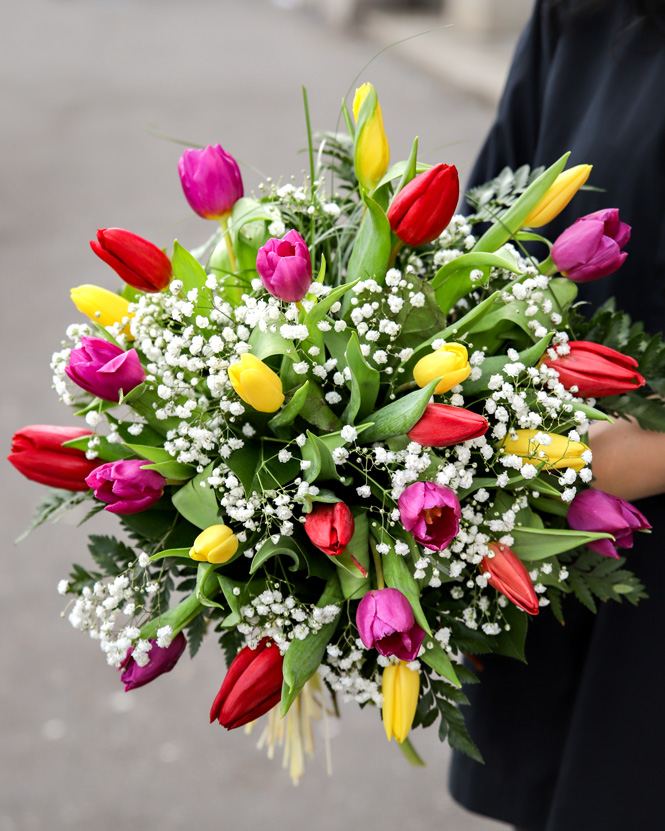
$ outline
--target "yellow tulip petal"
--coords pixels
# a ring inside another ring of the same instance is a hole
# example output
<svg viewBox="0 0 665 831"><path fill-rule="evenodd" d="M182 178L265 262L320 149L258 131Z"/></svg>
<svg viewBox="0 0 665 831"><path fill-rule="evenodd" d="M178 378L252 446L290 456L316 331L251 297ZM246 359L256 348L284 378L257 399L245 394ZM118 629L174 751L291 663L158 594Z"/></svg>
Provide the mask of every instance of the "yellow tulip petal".
<svg viewBox="0 0 665 831"><path fill-rule="evenodd" d="M239 543L237 538L233 533L228 538L208 553L208 562L217 564L221 563L225 563L230 560L237 551Z"/></svg>
<svg viewBox="0 0 665 831"><path fill-rule="evenodd" d="M77 309L92 321L104 327L112 326L116 323L121 322L123 318L132 316L129 312L129 301L117 294L101 287L93 285L82 285L72 289L70 293L73 302ZM122 329L125 334L129 335L129 326Z"/></svg>
<svg viewBox="0 0 665 831"><path fill-rule="evenodd" d="M559 214L568 204L579 189L587 180L593 166L584 164L575 166L561 173L539 202L524 221L524 226L536 228L547 224Z"/></svg>
<svg viewBox="0 0 665 831"><path fill-rule="evenodd" d="M393 734L393 721L397 665L392 664L384 668L382 679L383 709L382 713L384 728L389 742L392 738Z"/></svg>
<svg viewBox="0 0 665 831"><path fill-rule="evenodd" d="M243 371L240 378L240 384L242 392L238 392L244 400L259 412L274 412L280 408L284 400L284 394L275 387L261 370L251 368Z"/></svg>

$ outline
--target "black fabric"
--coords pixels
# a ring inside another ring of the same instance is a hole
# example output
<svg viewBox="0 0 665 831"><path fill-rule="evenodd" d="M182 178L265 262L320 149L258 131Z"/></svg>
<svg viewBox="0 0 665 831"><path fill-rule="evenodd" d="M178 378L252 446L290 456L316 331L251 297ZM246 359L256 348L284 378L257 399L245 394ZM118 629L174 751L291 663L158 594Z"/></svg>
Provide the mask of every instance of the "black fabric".
<svg viewBox="0 0 665 831"><path fill-rule="evenodd" d="M566 605L566 627L561 627L546 609L531 623L527 641L527 665L499 657L485 658L480 684L466 689L472 705L465 710L468 726L486 761L485 767L455 753L450 784L453 797L470 810L523 827L545 831L629 831L638 827L663 828L659 781L665 769L665 720L662 703L665 691L665 642L660 631L665 575L665 498L657 497L636 503L654 525L652 535L638 534L628 562L646 585L651 598L635 608L627 603L604 603L595 617L573 601ZM619 207L621 218L634 228L626 262L616 274L581 288L580 296L594 306L615 294L618 304L655 333L665 327L665 47L654 27L635 17L629 0L613 0L594 10L570 17L562 6L537 2L532 18L520 41L494 126L472 174L471 185L490 179L504 166L550 164L568 149L572 151L571 164L593 163L592 184L606 192L580 192L564 212L543 231L552 239L579 216L604 207Z"/></svg>

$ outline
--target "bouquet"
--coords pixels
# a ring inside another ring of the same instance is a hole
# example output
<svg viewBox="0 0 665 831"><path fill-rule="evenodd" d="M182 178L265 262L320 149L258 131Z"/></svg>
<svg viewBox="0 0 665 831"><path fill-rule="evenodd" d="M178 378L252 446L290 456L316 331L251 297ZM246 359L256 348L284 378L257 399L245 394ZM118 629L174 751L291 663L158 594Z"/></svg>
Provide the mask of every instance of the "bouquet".
<svg viewBox="0 0 665 831"><path fill-rule="evenodd" d="M577 283L601 278L621 267L631 230L612 207L580 218L552 244L537 231L559 213L589 177L588 164L566 169L567 154L546 169L504 170L496 180L466 195L476 213L455 216L460 187L454 165L420 163L416 139L408 159L389 166L389 146L375 89L368 83L356 90L352 115L343 107L347 131L312 136L307 116L310 172L301 184L269 181L248 198L236 160L218 145L184 151L178 166L185 197L196 214L215 223L213 236L191 253L175 241L170 257L154 244L122 228L99 229L91 249L125 281L120 293L88 284L71 290L73 303L88 320L68 326L68 346L52 356L55 390L86 427L29 426L16 433L10 460L22 474L50 488L31 527L85 503L88 518L102 510L117 515L123 535L89 537L90 564L75 566L59 586L72 626L96 639L129 692L176 668L188 644L192 658L206 635L218 638L228 668L211 700L210 720L232 730L268 715L260 743L285 746L290 775L297 783L312 747L312 720L338 714L338 702L351 700L382 716L385 732L417 763L409 731L438 723L440 739L478 758L459 709L478 654L492 651L522 660L529 617L544 612L563 620L565 595L595 610L597 601L639 602L645 591L619 555L649 523L635 506L592 487L592 456L586 436L590 421L632 414L645 428L665 429L662 406L664 350L660 337L650 338L610 303L586 321L576 305Z"/></svg>

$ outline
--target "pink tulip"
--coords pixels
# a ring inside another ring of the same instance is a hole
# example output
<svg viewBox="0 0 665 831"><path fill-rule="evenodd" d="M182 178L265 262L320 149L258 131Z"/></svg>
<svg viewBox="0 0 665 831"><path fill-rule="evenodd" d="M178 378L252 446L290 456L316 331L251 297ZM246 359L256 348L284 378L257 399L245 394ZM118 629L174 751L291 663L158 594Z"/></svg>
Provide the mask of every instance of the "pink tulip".
<svg viewBox="0 0 665 831"><path fill-rule="evenodd" d="M237 163L233 157L217 144L200 149L186 149L179 161L178 169L184 193L191 208L204 219L219 219L229 216L234 205L243 195L243 181Z"/></svg>
<svg viewBox="0 0 665 831"><path fill-rule="evenodd" d="M573 500L568 511L567 520L570 528L576 530L612 534L615 540L602 539L587 543L588 547L600 554L614 558L620 557L617 548L633 548L633 532L648 530L652 527L644 515L630 503L621 498L597 489L588 489L579 493Z"/></svg>
<svg viewBox="0 0 665 831"><path fill-rule="evenodd" d="M149 661L145 666L139 666L132 656L132 649L128 650L125 658L119 668L122 672L121 680L125 687L125 692L138 688L152 681L161 675L173 669L186 648L186 639L180 631L174 638L168 647L159 647L155 638L150 640L152 647L148 653Z"/></svg>
<svg viewBox="0 0 665 831"><path fill-rule="evenodd" d="M144 381L146 376L135 348L125 351L113 344L98 338L82 337L82 346L71 351L69 365L64 369L68 377L84 390L104 400L118 402L121 390L124 396Z"/></svg>
<svg viewBox="0 0 665 831"><path fill-rule="evenodd" d="M431 481L413 483L407 487L399 498L398 505L402 523L406 529L411 532L416 542L431 550L444 550L459 532L459 520L461 516L460 504L454 492L449 487L441 487Z"/></svg>
<svg viewBox="0 0 665 831"><path fill-rule="evenodd" d="M631 229L629 225L620 221L618 209L604 209L580 218L559 236L552 247L551 256L556 266L563 275L574 282L585 283L605 277L617 270L625 260L627 254L621 250L630 239Z"/></svg>
<svg viewBox="0 0 665 831"><path fill-rule="evenodd" d="M385 588L365 594L361 600L356 613L356 622L362 642L368 648L375 647L381 655L388 656L393 655L403 661L413 661L417 656L426 633L415 621L411 605L402 592L393 588Z"/></svg>
<svg viewBox="0 0 665 831"><path fill-rule="evenodd" d="M96 468L86 479L88 486L92 488L96 498L108 504L104 510L118 514L134 514L152 507L162 496L165 483L164 476L153 470L143 469L143 466L150 463L145 460L133 459L106 463Z"/></svg>
<svg viewBox="0 0 665 831"><path fill-rule="evenodd" d="M266 290L272 295L287 302L299 302L305 297L312 283L312 268L309 250L302 236L296 230L291 230L282 238L271 238L258 251L256 265L259 276Z"/></svg>

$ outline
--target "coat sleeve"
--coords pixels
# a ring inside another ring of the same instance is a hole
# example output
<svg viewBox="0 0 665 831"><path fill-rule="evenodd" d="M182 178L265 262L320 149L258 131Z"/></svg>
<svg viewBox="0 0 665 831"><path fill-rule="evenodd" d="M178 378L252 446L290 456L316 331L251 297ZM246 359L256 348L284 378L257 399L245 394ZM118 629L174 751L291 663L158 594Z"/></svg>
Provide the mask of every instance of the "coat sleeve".
<svg viewBox="0 0 665 831"><path fill-rule="evenodd" d="M509 166L513 169L523 164L532 164L538 140L543 98L546 93L548 75L558 36L559 16L550 0L537 0L530 19L519 40L498 109L497 116L473 169L468 184L469 188L487 181L498 174L503 167Z"/></svg>

